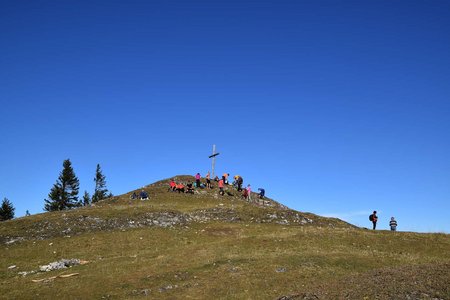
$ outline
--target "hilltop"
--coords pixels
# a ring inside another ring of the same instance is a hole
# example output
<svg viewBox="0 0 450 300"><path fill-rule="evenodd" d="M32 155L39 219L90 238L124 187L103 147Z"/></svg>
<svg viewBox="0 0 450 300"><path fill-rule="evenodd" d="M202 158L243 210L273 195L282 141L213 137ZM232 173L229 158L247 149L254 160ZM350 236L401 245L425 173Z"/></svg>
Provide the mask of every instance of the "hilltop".
<svg viewBox="0 0 450 300"><path fill-rule="evenodd" d="M370 231L358 228L341 220L293 210L272 199L250 202L244 201L234 189L229 187L225 196L218 195L218 190L198 189L193 195L168 192L168 178L105 200L92 206L68 211L44 213L0 223L0 237L2 256L0 260L1 297L28 299L36 298L71 299L88 298L119 299L150 298L154 299L217 298L246 299L356 299L450 299L450 237L444 234L395 233L384 231ZM72 268L38 273L39 267L63 259L74 261ZM139 193L142 188L149 194L149 200L130 200L133 192ZM174 176L175 181L194 181L193 176ZM51 278L63 274L74 276Z"/></svg>
<svg viewBox="0 0 450 300"><path fill-rule="evenodd" d="M0 238L0 242L5 243L30 239L43 239L60 236L75 235L87 232L155 226L162 227L184 226L191 223L203 223L211 221L237 223L274 223L284 225L292 225L339 228L347 228L355 226L335 218L326 218L310 213L303 213L290 209L271 198L259 199L256 193L252 193L252 201L248 202L242 199L241 194L229 185L224 196L218 195L218 189L196 189L193 195L167 191L170 179L165 179L129 192L97 203L92 206L61 212L53 212L41 214L15 220L14 225L9 224L8 229L4 229ZM143 201L130 199L133 193L139 194L142 189L149 194L149 200ZM171 177L178 182L194 182L194 177L185 175Z"/></svg>

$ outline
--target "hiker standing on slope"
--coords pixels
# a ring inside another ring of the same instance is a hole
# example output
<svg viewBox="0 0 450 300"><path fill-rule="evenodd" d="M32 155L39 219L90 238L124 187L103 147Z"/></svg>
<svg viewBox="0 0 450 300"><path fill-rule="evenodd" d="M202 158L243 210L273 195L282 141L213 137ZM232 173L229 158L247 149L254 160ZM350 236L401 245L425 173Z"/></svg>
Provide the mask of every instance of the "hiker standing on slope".
<svg viewBox="0 0 450 300"><path fill-rule="evenodd" d="M228 179L229 173L225 173L222 175L222 179L224 183L224 184L228 184Z"/></svg>
<svg viewBox="0 0 450 300"><path fill-rule="evenodd" d="M195 175L196 183L196 187L199 188L200 188L200 181L201 177L200 173L198 173Z"/></svg>
<svg viewBox="0 0 450 300"><path fill-rule="evenodd" d="M248 194L248 199L250 203L251 200L251 188L250 184L248 184L246 189Z"/></svg>
<svg viewBox="0 0 450 300"><path fill-rule="evenodd" d="M373 215L372 213L369 217L369 220L372 221L373 225L373 230L377 229L376 228L376 225L378 218L377 214L376 216L377 212L378 211L373 211Z"/></svg>
<svg viewBox="0 0 450 300"><path fill-rule="evenodd" d="M222 179L220 179L218 183L219 190L219 194L223 196L224 194L224 180Z"/></svg>
<svg viewBox="0 0 450 300"><path fill-rule="evenodd" d="M243 189L242 194L243 195L241 195L244 200L247 200L248 196L248 192L247 189Z"/></svg>
<svg viewBox="0 0 450 300"><path fill-rule="evenodd" d="M391 219L389 223L389 224L391 231L396 231L397 223L397 222L394 217L391 217Z"/></svg>
<svg viewBox="0 0 450 300"><path fill-rule="evenodd" d="M206 178L206 186L207 188L211 188L210 174L209 170L208 172L205 178Z"/></svg>
<svg viewBox="0 0 450 300"><path fill-rule="evenodd" d="M237 191L242 191L243 178L239 175L235 175L237 176L234 176L235 182L236 183Z"/></svg>

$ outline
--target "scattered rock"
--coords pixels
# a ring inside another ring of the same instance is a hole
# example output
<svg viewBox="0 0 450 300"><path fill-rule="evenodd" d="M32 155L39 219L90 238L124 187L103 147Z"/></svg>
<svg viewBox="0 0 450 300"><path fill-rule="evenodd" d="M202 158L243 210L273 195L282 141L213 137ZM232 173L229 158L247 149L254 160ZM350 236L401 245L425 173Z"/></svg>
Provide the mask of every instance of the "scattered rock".
<svg viewBox="0 0 450 300"><path fill-rule="evenodd" d="M289 225L289 221L285 219L281 219L281 220L274 222L281 225Z"/></svg>
<svg viewBox="0 0 450 300"><path fill-rule="evenodd" d="M15 237L17 238L13 238L5 242L6 245L8 245L18 242L26 240L22 237Z"/></svg>
<svg viewBox="0 0 450 300"><path fill-rule="evenodd" d="M39 266L39 270L42 272L47 272L55 270L63 269L77 265L88 263L84 261L80 261L79 259L62 259L62 260L54 262L51 263L47 265Z"/></svg>
<svg viewBox="0 0 450 300"><path fill-rule="evenodd" d="M20 275L24 277L28 275L37 273L37 271L35 270L31 271L28 271L18 272L18 275Z"/></svg>
<svg viewBox="0 0 450 300"><path fill-rule="evenodd" d="M165 292L169 290L170 290L174 289L178 287L177 285L169 285L159 288L159 291L160 293Z"/></svg>
<svg viewBox="0 0 450 300"><path fill-rule="evenodd" d="M148 296L150 294L151 290L152 289L143 289L141 290L134 290L132 291L133 295L143 295Z"/></svg>

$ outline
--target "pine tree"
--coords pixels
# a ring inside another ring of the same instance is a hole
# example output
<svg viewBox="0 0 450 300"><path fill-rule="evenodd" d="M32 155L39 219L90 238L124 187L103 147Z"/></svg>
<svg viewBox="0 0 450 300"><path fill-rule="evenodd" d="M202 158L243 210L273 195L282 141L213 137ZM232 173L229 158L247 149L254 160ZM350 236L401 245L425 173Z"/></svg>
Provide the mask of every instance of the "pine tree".
<svg viewBox="0 0 450 300"><path fill-rule="evenodd" d="M0 221L2 221L9 220L14 218L14 213L15 209L10 201L6 198L5 197L0 208Z"/></svg>
<svg viewBox="0 0 450 300"><path fill-rule="evenodd" d="M48 196L49 200L45 199L45 203L44 210L49 211L53 211L70 209L76 207L81 206L81 204L78 200L79 185L79 181L75 174L69 159L68 159L63 162L63 169L60 174L57 181L52 188Z"/></svg>
<svg viewBox="0 0 450 300"><path fill-rule="evenodd" d="M86 191L85 190L82 200L84 206L89 206L91 201L89 193Z"/></svg>
<svg viewBox="0 0 450 300"><path fill-rule="evenodd" d="M99 164L97 164L96 173L94 180L95 184L95 189L94 193L92 197L92 203L98 202L99 201L108 197L108 193L112 195L108 190L106 187L106 178L102 173L101 168Z"/></svg>

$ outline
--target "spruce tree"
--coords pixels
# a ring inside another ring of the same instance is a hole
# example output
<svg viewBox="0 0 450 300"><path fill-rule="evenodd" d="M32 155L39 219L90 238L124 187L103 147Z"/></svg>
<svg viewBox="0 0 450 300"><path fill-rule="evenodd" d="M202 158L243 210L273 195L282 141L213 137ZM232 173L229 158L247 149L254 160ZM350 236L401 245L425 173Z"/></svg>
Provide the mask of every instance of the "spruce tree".
<svg viewBox="0 0 450 300"><path fill-rule="evenodd" d="M106 198L108 198L109 194L112 195L108 190L106 187L106 178L102 173L101 168L99 164L97 164L96 173L94 180L95 184L95 189L94 193L92 197L92 203L94 203Z"/></svg>
<svg viewBox="0 0 450 300"><path fill-rule="evenodd" d="M54 211L70 209L81 205L80 201L78 201L79 181L75 174L69 159L68 159L63 162L63 169L60 174L57 181L53 186L48 196L49 200L45 199L45 203L44 210L49 211Z"/></svg>
<svg viewBox="0 0 450 300"><path fill-rule="evenodd" d="M82 200L84 206L89 206L91 201L89 193L86 191L85 190Z"/></svg>
<svg viewBox="0 0 450 300"><path fill-rule="evenodd" d="M10 201L6 198L5 197L0 208L0 221L4 221L9 220L14 218L14 213L15 209Z"/></svg>

